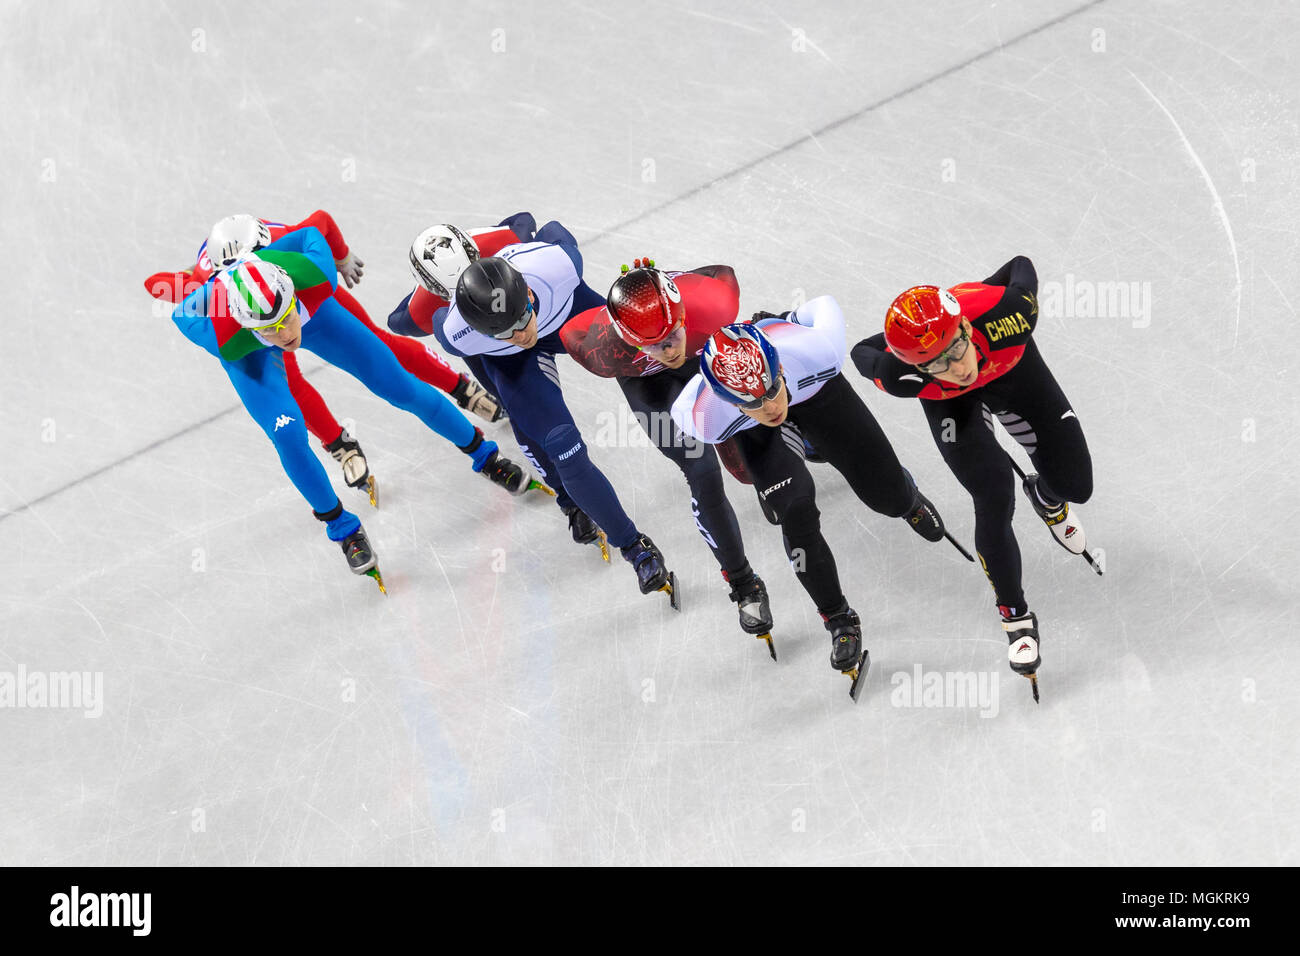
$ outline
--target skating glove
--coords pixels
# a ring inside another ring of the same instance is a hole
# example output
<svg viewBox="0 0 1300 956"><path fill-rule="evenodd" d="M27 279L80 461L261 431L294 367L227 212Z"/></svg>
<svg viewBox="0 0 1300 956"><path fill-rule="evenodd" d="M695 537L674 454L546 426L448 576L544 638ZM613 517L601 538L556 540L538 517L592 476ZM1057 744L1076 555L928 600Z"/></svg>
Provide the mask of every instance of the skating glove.
<svg viewBox="0 0 1300 956"><path fill-rule="evenodd" d="M361 281L365 263L350 250L342 260L336 260L336 266L338 271L349 289Z"/></svg>
<svg viewBox="0 0 1300 956"><path fill-rule="evenodd" d="M780 313L774 313L766 311L759 311L752 314L751 323L756 323L763 320L774 318L789 321L793 313L793 309Z"/></svg>

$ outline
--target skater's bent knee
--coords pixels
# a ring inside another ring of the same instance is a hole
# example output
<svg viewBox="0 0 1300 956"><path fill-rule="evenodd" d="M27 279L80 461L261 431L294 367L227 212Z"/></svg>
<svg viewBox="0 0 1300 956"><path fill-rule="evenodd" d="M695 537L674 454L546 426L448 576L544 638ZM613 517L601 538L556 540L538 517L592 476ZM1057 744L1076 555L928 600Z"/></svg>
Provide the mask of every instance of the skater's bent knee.
<svg viewBox="0 0 1300 956"><path fill-rule="evenodd" d="M820 513L812 496L801 496L788 502L786 506L778 511L783 529L792 540L808 534L820 533Z"/></svg>
<svg viewBox="0 0 1300 956"><path fill-rule="evenodd" d="M581 435L573 424L564 424L553 429L547 434L543 443L546 453L553 461L558 469L562 471L573 465L587 460L587 450Z"/></svg>
<svg viewBox="0 0 1300 956"><path fill-rule="evenodd" d="M1067 488L1063 490L1068 501L1079 503L1088 502L1093 492L1093 480L1090 460L1085 467L1080 468L1072 475Z"/></svg>

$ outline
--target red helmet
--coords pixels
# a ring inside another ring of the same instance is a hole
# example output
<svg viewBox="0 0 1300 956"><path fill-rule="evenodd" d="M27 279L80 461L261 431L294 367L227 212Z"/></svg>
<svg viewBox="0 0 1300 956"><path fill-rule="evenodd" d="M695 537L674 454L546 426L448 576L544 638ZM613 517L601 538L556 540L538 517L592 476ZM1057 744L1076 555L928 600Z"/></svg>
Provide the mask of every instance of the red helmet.
<svg viewBox="0 0 1300 956"><path fill-rule="evenodd" d="M885 339L891 351L903 361L916 366L932 360L949 346L960 330L962 317L960 304L952 293L930 284L911 288L897 296L887 311L884 328Z"/></svg>
<svg viewBox="0 0 1300 956"><path fill-rule="evenodd" d="M660 342L682 325L685 319L685 309L679 290L671 278L653 267L653 260L634 260L636 267L623 273L613 284L607 296L607 309L616 331L623 340L636 347L642 347Z"/></svg>

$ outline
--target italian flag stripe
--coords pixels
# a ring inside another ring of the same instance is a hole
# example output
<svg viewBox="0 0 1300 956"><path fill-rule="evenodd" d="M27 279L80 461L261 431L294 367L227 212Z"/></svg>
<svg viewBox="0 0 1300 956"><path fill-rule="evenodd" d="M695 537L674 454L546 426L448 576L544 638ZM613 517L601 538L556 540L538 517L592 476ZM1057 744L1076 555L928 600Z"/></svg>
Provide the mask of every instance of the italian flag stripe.
<svg viewBox="0 0 1300 956"><path fill-rule="evenodd" d="M269 311L275 297L274 293L259 270L249 264L234 271L235 285L249 307L264 314Z"/></svg>

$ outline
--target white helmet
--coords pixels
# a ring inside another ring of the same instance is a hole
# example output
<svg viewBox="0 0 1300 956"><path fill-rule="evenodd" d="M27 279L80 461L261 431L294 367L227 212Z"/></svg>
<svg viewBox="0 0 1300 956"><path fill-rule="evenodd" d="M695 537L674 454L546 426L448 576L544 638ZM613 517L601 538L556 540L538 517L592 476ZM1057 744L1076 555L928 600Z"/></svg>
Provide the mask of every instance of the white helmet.
<svg viewBox="0 0 1300 956"><path fill-rule="evenodd" d="M428 228L418 235L412 244L409 256L410 265L417 282L427 290L449 301L461 272L481 256L473 239L455 226L447 224L438 224Z"/></svg>
<svg viewBox="0 0 1300 956"><path fill-rule="evenodd" d="M242 255L251 253L271 243L269 228L258 218L243 213L223 218L213 226L206 244L206 251L214 269L227 268Z"/></svg>
<svg viewBox="0 0 1300 956"><path fill-rule="evenodd" d="M281 320L296 307L295 287L288 273L281 267L251 254L238 259L217 277L224 293L227 314L245 328L256 330L275 324Z"/></svg>

